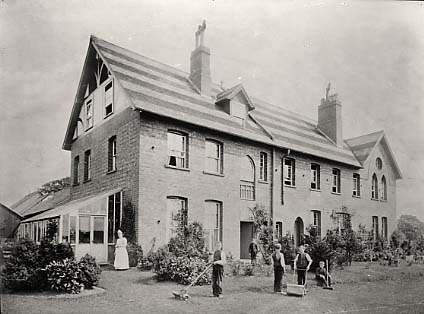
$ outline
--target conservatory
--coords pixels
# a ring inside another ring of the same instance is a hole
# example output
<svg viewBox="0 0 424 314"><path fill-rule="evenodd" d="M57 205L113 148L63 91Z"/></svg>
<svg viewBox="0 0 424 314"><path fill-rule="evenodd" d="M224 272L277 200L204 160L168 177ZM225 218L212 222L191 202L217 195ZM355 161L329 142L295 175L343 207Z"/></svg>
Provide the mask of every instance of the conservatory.
<svg viewBox="0 0 424 314"><path fill-rule="evenodd" d="M107 263L108 257L112 259L114 248L114 244L116 237L116 232L120 225L122 220L122 189L116 189L104 193L72 201L22 221L18 230L18 237L31 239L37 242L41 241L46 235L50 224L54 223L57 225L55 238L61 242L66 242L70 244L74 251L76 258L79 259L87 253L95 257L99 263Z"/></svg>

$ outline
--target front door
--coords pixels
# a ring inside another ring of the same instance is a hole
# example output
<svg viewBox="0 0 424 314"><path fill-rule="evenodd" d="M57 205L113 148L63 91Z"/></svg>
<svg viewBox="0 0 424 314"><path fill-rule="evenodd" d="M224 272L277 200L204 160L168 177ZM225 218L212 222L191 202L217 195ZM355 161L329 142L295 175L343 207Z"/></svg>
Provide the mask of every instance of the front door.
<svg viewBox="0 0 424 314"><path fill-rule="evenodd" d="M251 243L253 236L253 222L240 222L240 259L250 259L249 250L249 244Z"/></svg>
<svg viewBox="0 0 424 314"><path fill-rule="evenodd" d="M96 258L97 263L105 263L107 260L107 242L106 235L107 237L106 226L106 216L100 215L80 215L79 219L78 242L76 250L76 258L79 259L85 255L85 254L89 254Z"/></svg>
<svg viewBox="0 0 424 314"><path fill-rule="evenodd" d="M295 221L295 246L299 246L303 240L304 230L304 226L303 221L299 216Z"/></svg>

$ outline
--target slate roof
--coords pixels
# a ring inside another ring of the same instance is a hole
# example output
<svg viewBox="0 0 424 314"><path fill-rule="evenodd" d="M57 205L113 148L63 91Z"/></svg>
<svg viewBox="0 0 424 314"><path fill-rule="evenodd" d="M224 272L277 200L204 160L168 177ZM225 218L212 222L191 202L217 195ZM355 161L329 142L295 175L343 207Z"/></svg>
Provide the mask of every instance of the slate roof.
<svg viewBox="0 0 424 314"><path fill-rule="evenodd" d="M188 79L190 74L92 36L89 42L99 54L113 75L124 89L132 102L133 108L215 130L240 137L282 148L287 148L300 152L339 162L356 167L362 167L348 146L338 147L319 131L316 127L316 122L289 111L279 106L270 104L250 96L249 97L255 108L248 113L254 119L248 119L246 125L242 126L237 119L217 109L215 105L216 97L201 95L195 90ZM63 147L69 150L73 132L72 126L78 117L79 110L82 105L82 101L76 101ZM226 91L213 83L212 92L220 97L233 96L232 94L238 87L236 86Z"/></svg>
<svg viewBox="0 0 424 314"><path fill-rule="evenodd" d="M395 159L386 137L384 131L376 132L353 138L346 140L346 144L347 143L358 160L363 166L372 152L378 144L381 144L384 149L388 152L387 156L391 164L395 174L397 180L402 178L402 174L398 165Z"/></svg>
<svg viewBox="0 0 424 314"><path fill-rule="evenodd" d="M375 146L380 140L384 134L383 130L365 135L353 138L346 140L346 142L358 160L363 166L363 162L364 163Z"/></svg>
<svg viewBox="0 0 424 314"><path fill-rule="evenodd" d="M9 207L4 205L1 202L0 204L0 208L4 208L2 209L9 211L20 218L22 218L22 215L21 215L17 212Z"/></svg>
<svg viewBox="0 0 424 314"><path fill-rule="evenodd" d="M66 203L70 200L70 186L57 192L50 194L44 195L37 191L29 194L19 201L11 206L12 209L22 216L26 218L46 211Z"/></svg>

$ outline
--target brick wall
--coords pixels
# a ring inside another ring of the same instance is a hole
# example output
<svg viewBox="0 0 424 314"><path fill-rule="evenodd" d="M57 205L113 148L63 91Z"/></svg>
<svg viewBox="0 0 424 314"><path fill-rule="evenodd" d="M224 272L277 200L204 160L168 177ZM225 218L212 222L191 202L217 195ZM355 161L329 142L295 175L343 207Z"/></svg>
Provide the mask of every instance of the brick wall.
<svg viewBox="0 0 424 314"><path fill-rule="evenodd" d="M156 247L165 243L166 211L166 196L178 196L187 198L189 220L203 222L204 216L205 200L214 200L222 202L223 208L223 243L225 251L231 251L235 256L239 256L240 238L240 221L249 221L249 212L248 207L254 207L258 203L270 208L271 204L271 183L258 183L259 169L259 155L261 151L267 152L270 159L271 151L268 147L251 143L243 142L237 139L210 131L195 129L183 124L159 119L143 114L142 115L140 138L140 193L139 206L140 210L139 223L140 227L139 238L145 251L152 247L152 238L156 239ZM175 130L189 134L189 167L188 171L169 168L165 166L167 162L167 129ZM253 160L255 165L256 201L240 200L240 162L248 154ZM223 142L223 166L224 170L222 176L210 175L203 172L205 168L205 138ZM269 163L268 168L268 174L271 168Z"/></svg>
<svg viewBox="0 0 424 314"><path fill-rule="evenodd" d="M79 155L80 160L79 173L79 184L71 187L71 200L78 199L86 196L95 195L116 188L123 188L123 194L124 202L130 202L137 210L138 200L138 174L139 160L138 156L139 148L139 113L129 108L122 111L115 113L111 116L103 123L86 132L73 142L71 150L71 158L72 162L71 171L71 184L73 181L73 161L75 156ZM108 141L112 136L116 136L117 150L117 160L116 171L108 173ZM84 183L84 152L89 149L91 150L91 180Z"/></svg>

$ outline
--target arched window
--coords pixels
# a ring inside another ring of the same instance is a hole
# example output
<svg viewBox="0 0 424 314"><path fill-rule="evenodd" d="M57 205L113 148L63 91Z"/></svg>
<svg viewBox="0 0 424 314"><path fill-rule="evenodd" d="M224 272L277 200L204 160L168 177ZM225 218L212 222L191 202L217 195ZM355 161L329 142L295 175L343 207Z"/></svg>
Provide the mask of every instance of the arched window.
<svg viewBox="0 0 424 314"><path fill-rule="evenodd" d="M255 200L255 168L253 160L249 156L245 156L241 161L240 176L240 198L247 200Z"/></svg>
<svg viewBox="0 0 424 314"><path fill-rule="evenodd" d="M372 195L372 199L378 199L378 182L376 174L373 174L372 179L372 190L371 188Z"/></svg>
<svg viewBox="0 0 424 314"><path fill-rule="evenodd" d="M383 200L387 200L387 185L385 176L383 174L381 181L381 199Z"/></svg>

